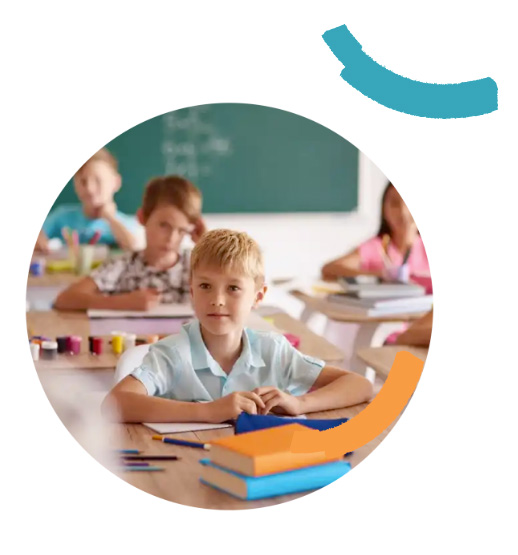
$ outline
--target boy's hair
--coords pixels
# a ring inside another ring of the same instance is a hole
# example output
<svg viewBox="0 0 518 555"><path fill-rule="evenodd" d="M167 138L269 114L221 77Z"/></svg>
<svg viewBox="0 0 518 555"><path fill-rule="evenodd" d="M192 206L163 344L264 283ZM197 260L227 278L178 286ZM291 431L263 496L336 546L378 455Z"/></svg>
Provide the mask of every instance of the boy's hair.
<svg viewBox="0 0 518 555"><path fill-rule="evenodd" d="M101 161L106 163L116 172L118 172L118 160L105 148L103 148L97 152L82 165L76 173L77 176L88 164L92 162Z"/></svg>
<svg viewBox="0 0 518 555"><path fill-rule="evenodd" d="M192 224L201 216L202 194L196 186L186 179L182 177L174 175L153 178L146 186L142 203L142 214L146 221L158 205L173 205L185 214Z"/></svg>
<svg viewBox="0 0 518 555"><path fill-rule="evenodd" d="M217 229L205 233L195 246L191 254L191 275L202 263L211 266L215 266L224 270L237 270L248 276L253 278L257 285L264 285L264 266L262 254L258 244L247 233L223 229Z"/></svg>

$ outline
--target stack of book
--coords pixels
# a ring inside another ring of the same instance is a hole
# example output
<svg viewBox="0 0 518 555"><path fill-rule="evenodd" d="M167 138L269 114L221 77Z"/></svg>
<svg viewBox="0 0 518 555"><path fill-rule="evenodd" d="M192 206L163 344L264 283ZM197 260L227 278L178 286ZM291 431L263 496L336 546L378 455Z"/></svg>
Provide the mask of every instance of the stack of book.
<svg viewBox="0 0 518 555"><path fill-rule="evenodd" d="M211 442L210 459L201 459L203 467L200 481L207 485L230 494L240 499L253 500L308 491L323 487L336 480L350 470L351 464L341 458L329 458L324 452L306 453L295 453L290 450L294 433L308 429L298 423L282 426L236 435Z"/></svg>
<svg viewBox="0 0 518 555"><path fill-rule="evenodd" d="M403 314L429 311L432 307L433 301L433 295L426 295L424 287L416 284L390 283L370 283L354 285L343 283L345 292L328 295L328 301L337 308L341 308L345 311L374 317L379 316Z"/></svg>

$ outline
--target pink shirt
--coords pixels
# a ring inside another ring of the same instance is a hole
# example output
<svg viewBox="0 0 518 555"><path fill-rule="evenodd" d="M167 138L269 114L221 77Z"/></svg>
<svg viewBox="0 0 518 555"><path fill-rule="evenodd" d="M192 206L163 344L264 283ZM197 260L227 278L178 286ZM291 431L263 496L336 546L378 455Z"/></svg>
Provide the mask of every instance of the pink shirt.
<svg viewBox="0 0 518 555"><path fill-rule="evenodd" d="M426 287L428 293L431 289L430 270L423 242L419 234L414 241L408 261L409 271L412 281L417 282ZM368 271L382 271L384 268L382 239L376 236L365 242L358 247L361 261L361 270ZM388 250L388 255L394 266L401 266L404 255L391 243L389 243Z"/></svg>

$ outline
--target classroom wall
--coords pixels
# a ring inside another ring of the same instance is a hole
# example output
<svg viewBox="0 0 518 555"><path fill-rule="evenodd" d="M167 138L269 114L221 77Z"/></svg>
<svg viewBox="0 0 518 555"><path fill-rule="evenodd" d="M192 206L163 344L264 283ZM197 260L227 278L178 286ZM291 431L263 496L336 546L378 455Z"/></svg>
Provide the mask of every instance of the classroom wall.
<svg viewBox="0 0 518 555"><path fill-rule="evenodd" d="M209 228L224 227L246 231L256 239L262 247L265 257L267 275L269 279L289 277L304 278L317 277L321 266L327 261L352 249L376 232L379 225L381 195L387 183L387 178L367 157L360 153L359 168L359 201L358 210L352 213L320 214L273 214L269 215L253 214L210 214L205 217Z"/></svg>

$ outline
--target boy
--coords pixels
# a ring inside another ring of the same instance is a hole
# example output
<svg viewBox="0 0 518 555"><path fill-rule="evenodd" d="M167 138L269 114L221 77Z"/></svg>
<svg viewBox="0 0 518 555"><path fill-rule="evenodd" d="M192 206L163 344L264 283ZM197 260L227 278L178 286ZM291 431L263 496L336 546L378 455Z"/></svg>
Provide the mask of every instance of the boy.
<svg viewBox="0 0 518 555"><path fill-rule="evenodd" d="M130 252L106 262L87 277L71 285L56 298L55 305L56 309L96 309L147 310L160 303L178 303L188 301L189 289L189 264L190 248L182 248L181 242L189 233L195 241L201 230L201 193L194 185L182 177L174 176L166 176L151 180L146 187L141 208L137 211L137 218L144 227L146 238L146 248L139 252Z"/></svg>
<svg viewBox="0 0 518 555"><path fill-rule="evenodd" d="M124 250L133 250L139 247L141 230L135 218L118 211L113 198L115 193L121 188L121 177L118 171L118 165L116 160L106 149L102 149L89 159L78 171L74 177L74 188L82 205L60 205L48 215L36 243L35 250L42 252L48 252L48 238L61 238L63 227L78 231L80 242L87 243L97 231L101 233L99 243L111 245L117 245Z"/></svg>
<svg viewBox="0 0 518 555"><path fill-rule="evenodd" d="M326 365L323 361L303 355L291 346L284 336L274 333L253 331L244 327L251 310L262 300L266 292L262 256L257 244L247 234L226 230L214 230L204 234L192 251L190 292L197 319L185 325L180 333L166 338L151 346L141 365L114 387L104 402L116 404L122 421L131 422L203 421L216 423L235 418L243 411L252 414L266 414L270 412L293 415L348 406L369 400L372 394L371 383L361 376Z"/></svg>

